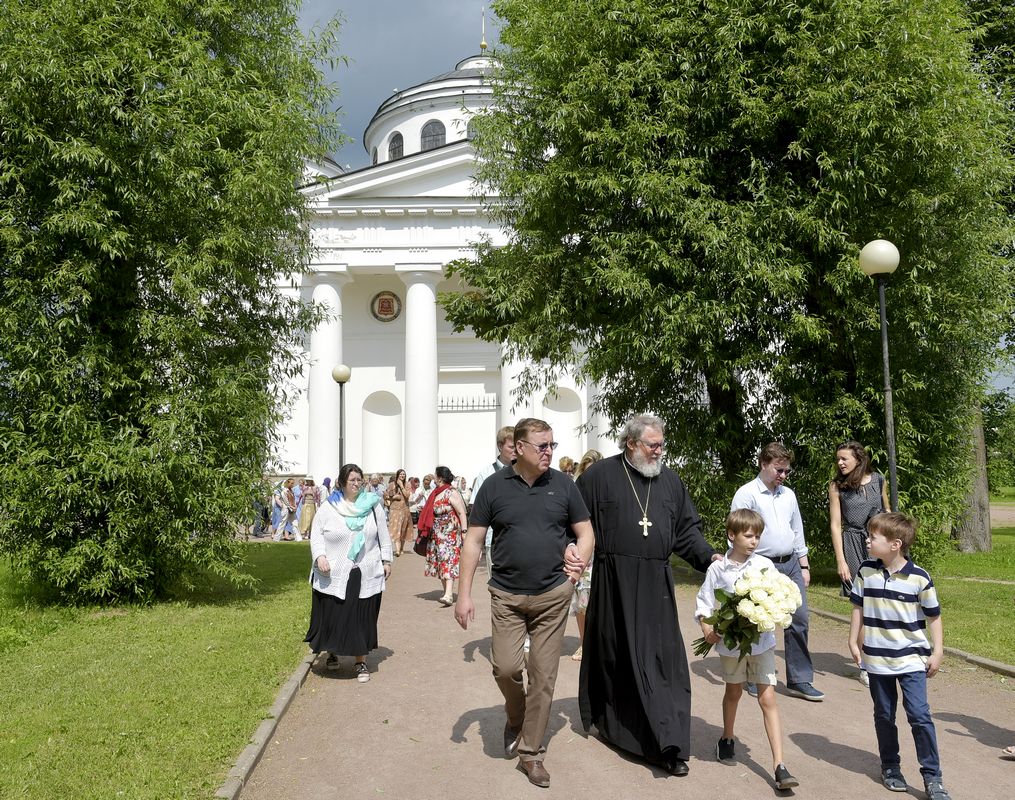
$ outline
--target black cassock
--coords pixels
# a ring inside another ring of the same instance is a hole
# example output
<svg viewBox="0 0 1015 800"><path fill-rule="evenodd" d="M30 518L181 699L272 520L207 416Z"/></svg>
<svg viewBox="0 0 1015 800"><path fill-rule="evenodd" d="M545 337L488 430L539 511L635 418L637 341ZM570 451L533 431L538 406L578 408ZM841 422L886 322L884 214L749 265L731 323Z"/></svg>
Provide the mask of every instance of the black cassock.
<svg viewBox="0 0 1015 800"><path fill-rule="evenodd" d="M678 624L670 554L676 554L704 573L715 551L702 536L700 517L683 483L674 471L667 468L650 481L625 463L623 454L598 462L580 477L577 484L590 512L595 534L595 553L580 672L579 707L586 732L593 723L608 742L660 765L674 758L688 760L690 749L690 682L687 659ZM651 484L648 536L643 536L642 513L626 471L643 506Z"/></svg>

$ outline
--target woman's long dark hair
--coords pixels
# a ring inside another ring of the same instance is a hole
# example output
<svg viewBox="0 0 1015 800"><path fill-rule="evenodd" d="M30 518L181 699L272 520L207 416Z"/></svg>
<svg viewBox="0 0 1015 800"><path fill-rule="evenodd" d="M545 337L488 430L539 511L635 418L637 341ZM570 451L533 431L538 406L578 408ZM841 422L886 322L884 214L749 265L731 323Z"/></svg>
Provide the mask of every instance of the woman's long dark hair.
<svg viewBox="0 0 1015 800"><path fill-rule="evenodd" d="M435 475L437 480L445 484L450 484L454 481L455 476L450 469L444 466L438 466L435 470Z"/></svg>
<svg viewBox="0 0 1015 800"><path fill-rule="evenodd" d="M855 491L861 486L863 478L871 472L869 456L862 444L854 440L850 440L836 446L836 453L842 450L850 450L857 462L857 466L845 476L837 469L834 481L838 489L845 489Z"/></svg>

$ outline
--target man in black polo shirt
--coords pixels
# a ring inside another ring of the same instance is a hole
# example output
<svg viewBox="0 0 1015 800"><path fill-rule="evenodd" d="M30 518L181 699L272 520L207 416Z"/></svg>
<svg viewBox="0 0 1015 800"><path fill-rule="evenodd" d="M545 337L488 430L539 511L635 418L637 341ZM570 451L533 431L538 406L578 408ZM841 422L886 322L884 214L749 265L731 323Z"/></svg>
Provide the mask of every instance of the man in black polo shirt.
<svg viewBox="0 0 1015 800"><path fill-rule="evenodd" d="M454 617L465 630L476 615L470 592L488 526L493 528L492 550L493 565L489 583L491 598L492 636L491 657L494 677L505 699L507 718L504 734L505 755L510 758L517 753L530 782L543 788L549 785L549 775L543 765L544 743L573 586L564 570L564 551L571 530L577 538L578 560L588 563L595 544L589 513L571 478L550 467L554 447L551 428L542 420L527 418L518 422L514 430L516 460L511 467L500 470L482 484L474 505L461 555L460 584ZM527 692L523 680L525 635L530 637Z"/></svg>

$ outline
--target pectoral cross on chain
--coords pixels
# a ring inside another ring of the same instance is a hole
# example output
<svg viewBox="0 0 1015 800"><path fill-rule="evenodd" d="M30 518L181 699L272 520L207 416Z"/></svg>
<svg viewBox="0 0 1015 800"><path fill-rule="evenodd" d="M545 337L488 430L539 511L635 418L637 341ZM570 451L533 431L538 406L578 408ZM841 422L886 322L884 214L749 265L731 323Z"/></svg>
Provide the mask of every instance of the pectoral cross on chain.
<svg viewBox="0 0 1015 800"><path fill-rule="evenodd" d="M647 537L649 533L648 528L654 524L647 519L647 513L643 513L643 516L639 524L642 526L643 532L643 536Z"/></svg>

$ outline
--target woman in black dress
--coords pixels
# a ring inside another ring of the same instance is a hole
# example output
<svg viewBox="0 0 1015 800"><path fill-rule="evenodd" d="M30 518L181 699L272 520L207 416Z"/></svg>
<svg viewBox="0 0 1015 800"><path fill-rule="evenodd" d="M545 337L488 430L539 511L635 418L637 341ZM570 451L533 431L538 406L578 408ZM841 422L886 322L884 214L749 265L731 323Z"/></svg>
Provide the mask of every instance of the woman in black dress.
<svg viewBox="0 0 1015 800"><path fill-rule="evenodd" d="M843 443L836 450L837 475L830 483L828 489L829 496L831 537L839 576L842 582L842 596L848 596L855 576L861 562L869 557L866 544L868 520L876 514L884 512L888 507L887 487L884 475L871 469L869 457L861 443L852 440Z"/></svg>

